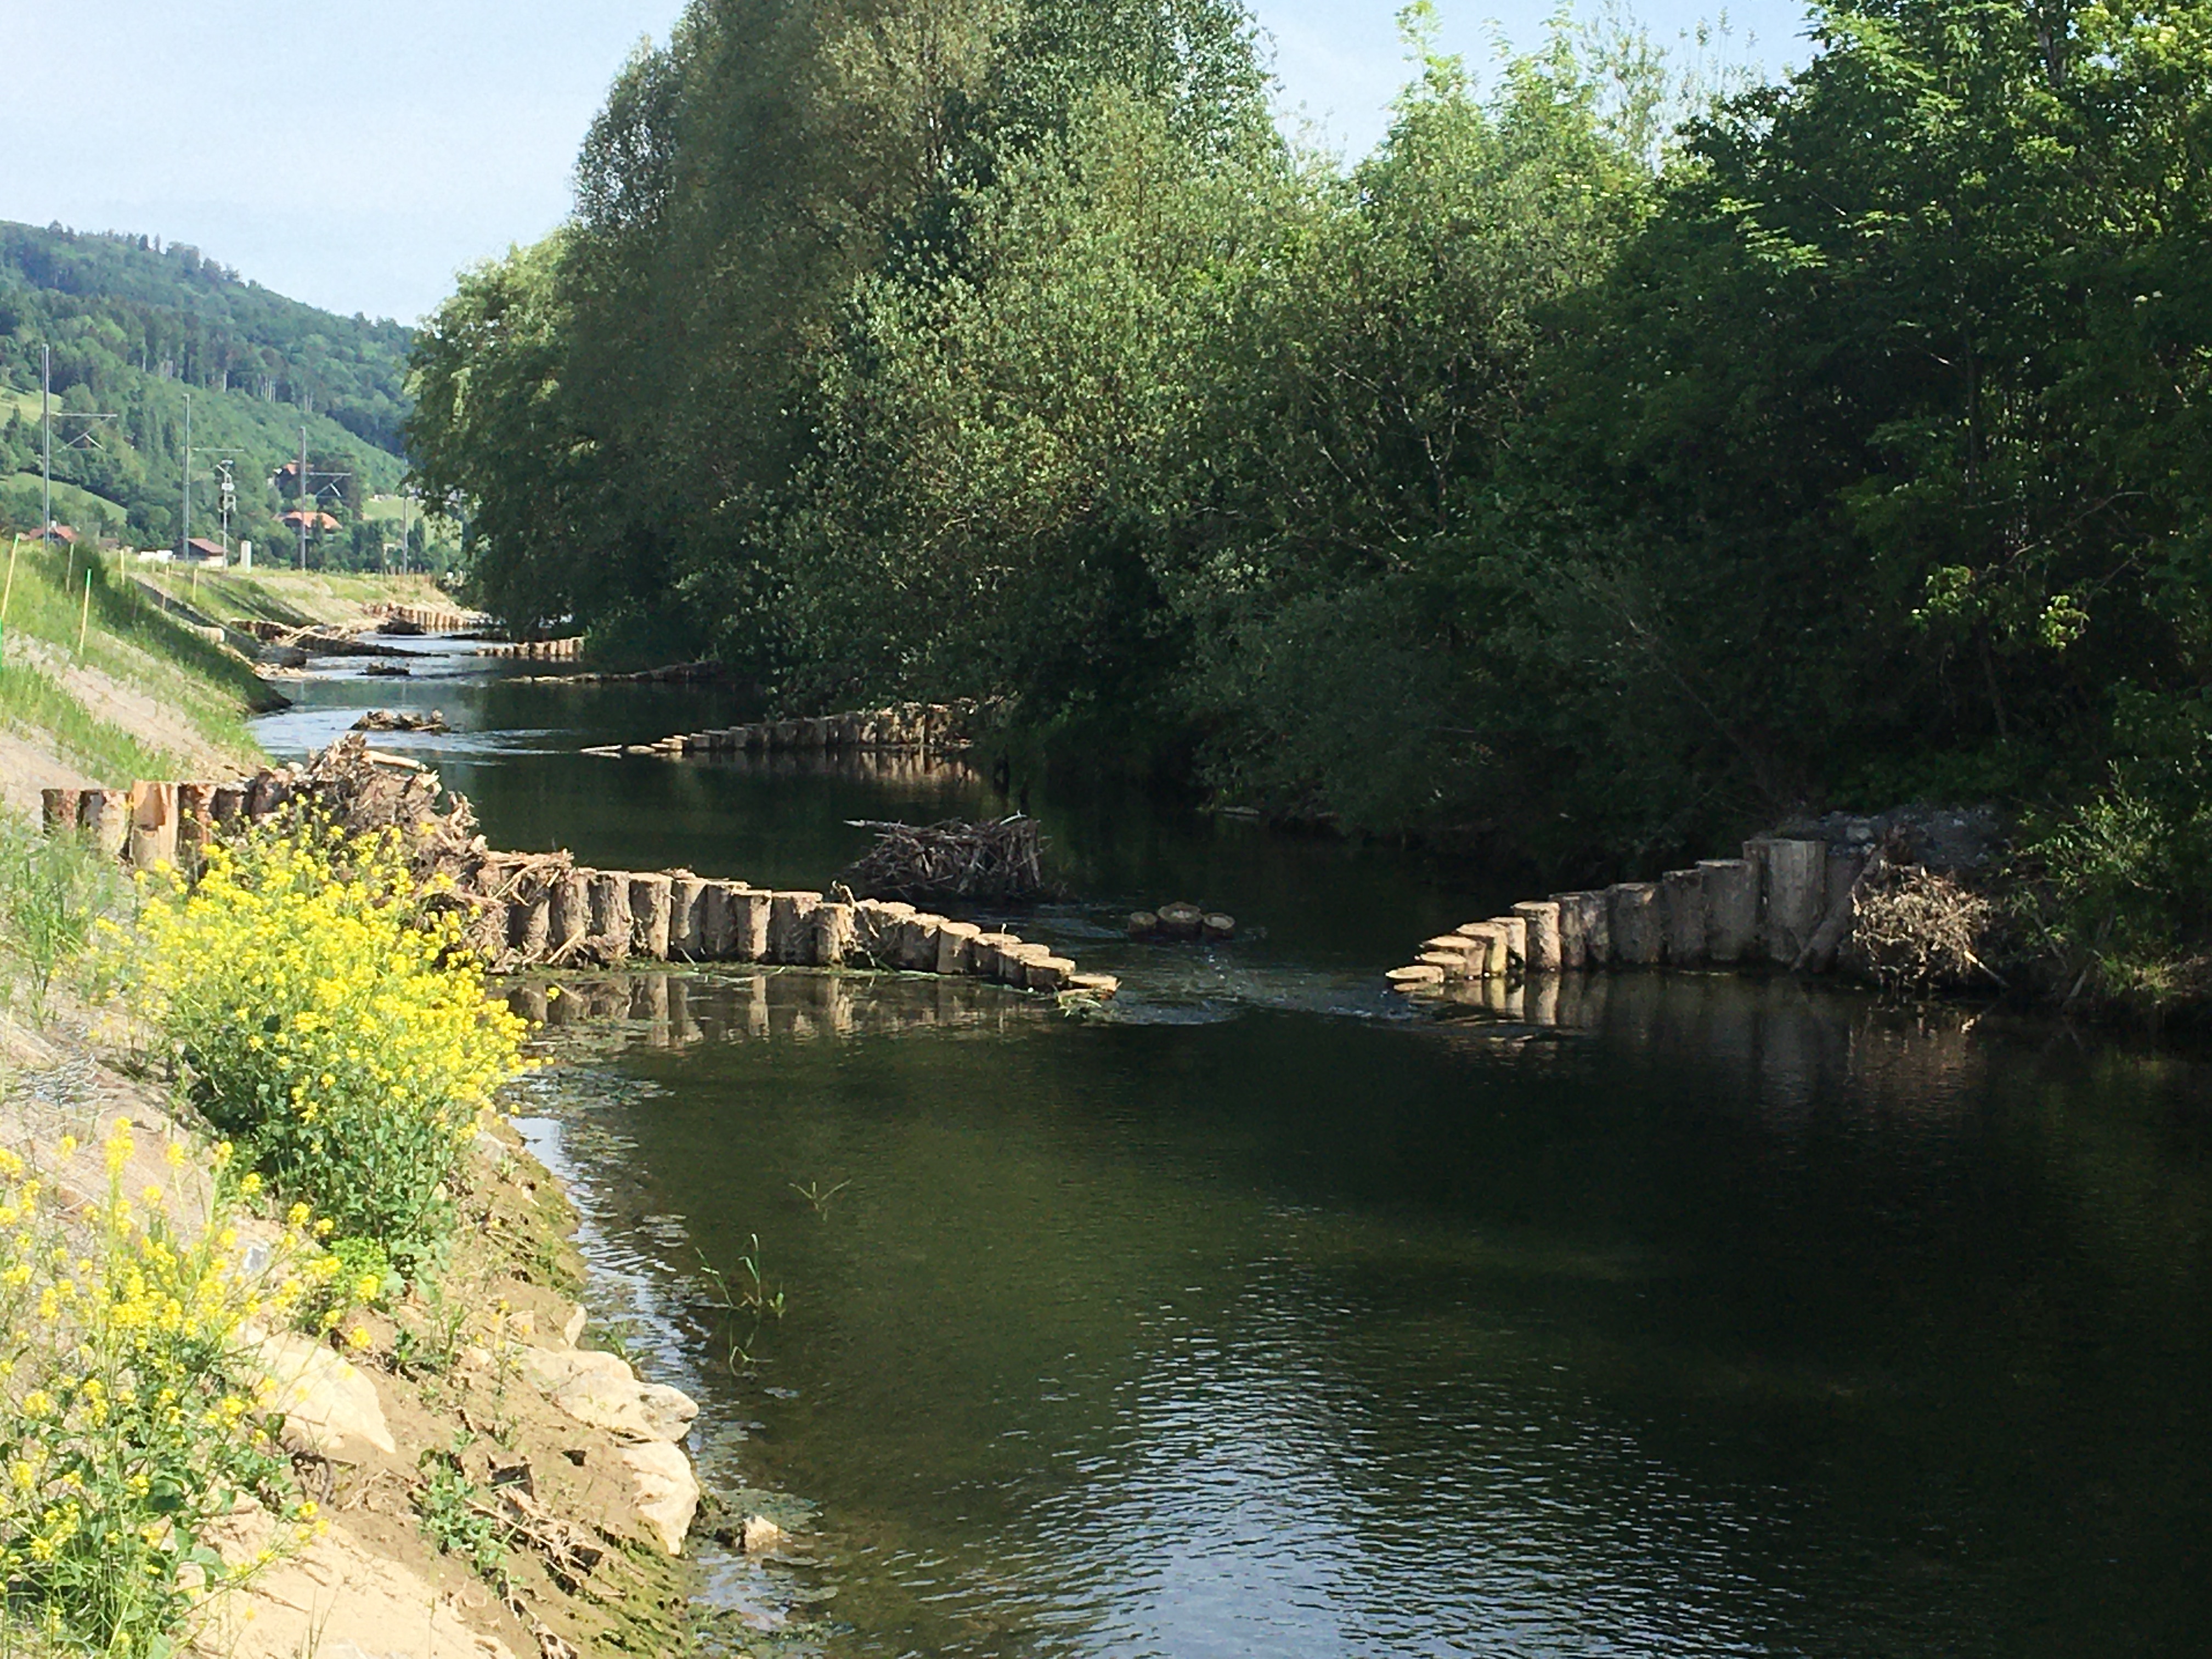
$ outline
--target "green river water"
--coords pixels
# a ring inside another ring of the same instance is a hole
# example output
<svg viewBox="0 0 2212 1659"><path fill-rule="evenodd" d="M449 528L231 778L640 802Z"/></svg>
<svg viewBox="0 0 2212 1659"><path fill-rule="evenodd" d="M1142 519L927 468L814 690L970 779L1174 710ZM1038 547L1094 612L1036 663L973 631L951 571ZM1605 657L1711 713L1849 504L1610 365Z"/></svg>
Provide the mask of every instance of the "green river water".
<svg viewBox="0 0 2212 1659"><path fill-rule="evenodd" d="M1038 785L1033 802L1073 896L1019 925L1126 981L1115 1006L1082 1018L994 988L914 978L708 972L586 983L550 1006L558 1065L524 1085L524 1129L580 1194L599 1317L704 1407L696 1449L708 1485L795 1528L797 1547L764 1559L702 1547L725 1644L837 1656L2196 1655L2212 1648L2206 1455L2208 1083L2199 1060L2104 1046L2044 1024L1888 1011L1856 994L1717 975L1620 975L1565 989L1553 1027L1412 1018L1379 981L1419 938L1512 898L1468 872L1121 801L1058 799ZM326 741L363 705L441 706L460 730L448 738L378 740L435 763L502 847L572 847L581 861L819 886L868 842L843 820L1009 811L981 780L954 771L580 757L584 744L647 738L734 717L708 693L514 684L430 654L410 683L318 678L262 734L281 753ZM1177 896L1235 912L1248 936L1220 947L1137 946L1115 936L1120 913ZM749 1256L785 1301L781 1318L721 1311L707 1266L742 1286Z"/></svg>

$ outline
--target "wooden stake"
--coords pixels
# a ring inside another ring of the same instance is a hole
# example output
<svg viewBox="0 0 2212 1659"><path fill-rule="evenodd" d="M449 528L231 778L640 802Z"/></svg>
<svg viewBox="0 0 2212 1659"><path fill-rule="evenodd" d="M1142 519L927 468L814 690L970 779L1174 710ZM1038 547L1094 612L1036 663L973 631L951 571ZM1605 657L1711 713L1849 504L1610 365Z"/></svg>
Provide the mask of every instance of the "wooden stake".
<svg viewBox="0 0 2212 1659"><path fill-rule="evenodd" d="M9 608L12 595L12 586L21 538L19 534L11 539L11 547L4 590L0 590L0 652L4 652L5 625Z"/></svg>
<svg viewBox="0 0 2212 1659"><path fill-rule="evenodd" d="M76 653L81 657L83 653L88 623L89 605L91 594L92 574L88 567L86 575L84 594L81 616L80 636Z"/></svg>

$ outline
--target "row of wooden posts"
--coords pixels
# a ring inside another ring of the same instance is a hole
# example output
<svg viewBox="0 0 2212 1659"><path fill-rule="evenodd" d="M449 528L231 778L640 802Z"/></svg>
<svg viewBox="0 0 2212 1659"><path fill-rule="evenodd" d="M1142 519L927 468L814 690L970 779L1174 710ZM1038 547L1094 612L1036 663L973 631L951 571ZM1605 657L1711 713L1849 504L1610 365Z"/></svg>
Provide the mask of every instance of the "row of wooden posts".
<svg viewBox="0 0 2212 1659"><path fill-rule="evenodd" d="M1571 891L1514 905L1508 912L1425 940L1415 962L1389 972L1390 983L1407 994L1435 994L1454 985L1621 968L1766 963L1821 973L1832 967L1851 915L1851 896L1867 854L1836 848L1822 840L1761 838L1746 842L1742 858L1705 860L1652 882L1622 883L1601 890Z"/></svg>
<svg viewBox="0 0 2212 1659"><path fill-rule="evenodd" d="M380 602L364 607L369 615L390 617L421 629L428 633L454 633L476 632L494 625L494 618L483 612L441 607Z"/></svg>
<svg viewBox="0 0 2212 1659"><path fill-rule="evenodd" d="M484 643L477 647L475 655L490 658L539 660L571 660L581 658L584 641L580 635L547 640Z"/></svg>
<svg viewBox="0 0 2212 1659"><path fill-rule="evenodd" d="M649 747L672 753L731 753L763 750L936 750L963 743L978 712L976 704L902 704L890 708L818 717L791 719L671 736Z"/></svg>
<svg viewBox="0 0 2212 1659"><path fill-rule="evenodd" d="M1024 990L1111 996L1119 988L1113 975L1082 973L1073 961L1011 933L928 913L898 901L852 900L809 890L761 890L744 882L704 878L685 870L650 872L593 870L528 855L492 854L483 866L495 891L464 896L477 915L469 933L501 970L647 962L728 962L825 968L855 967L960 975ZM267 772L248 781L137 782L129 790L49 788L41 792L46 831L76 830L135 870L167 865L194 871L205 845L230 824L266 817L290 798L280 779Z"/></svg>

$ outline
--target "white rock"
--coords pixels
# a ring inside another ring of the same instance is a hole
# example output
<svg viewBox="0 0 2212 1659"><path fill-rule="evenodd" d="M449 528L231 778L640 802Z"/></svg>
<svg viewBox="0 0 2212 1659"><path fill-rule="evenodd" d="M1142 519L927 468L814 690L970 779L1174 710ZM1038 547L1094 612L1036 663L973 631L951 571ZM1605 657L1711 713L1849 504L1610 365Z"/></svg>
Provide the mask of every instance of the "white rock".
<svg viewBox="0 0 2212 1659"><path fill-rule="evenodd" d="M630 1367L617 1355L595 1351L524 1347L519 1354L520 1367L526 1377L543 1392L552 1394L579 1376L597 1375L623 1381L635 1381Z"/></svg>
<svg viewBox="0 0 2212 1659"><path fill-rule="evenodd" d="M623 1447L620 1455L636 1481L638 1512L657 1533L669 1554L680 1556L684 1540L697 1507L700 1492L689 1460L678 1448L663 1440Z"/></svg>
<svg viewBox="0 0 2212 1659"><path fill-rule="evenodd" d="M764 1516L753 1515L745 1517L741 1528L742 1548L749 1554L763 1553L779 1547L787 1536L783 1528Z"/></svg>
<svg viewBox="0 0 2212 1659"><path fill-rule="evenodd" d="M272 1386L270 1407L285 1416L288 1428L313 1450L325 1456L340 1455L349 1441L364 1442L387 1455L397 1454L374 1383L368 1376L322 1345L289 1332L263 1335L249 1350L252 1363Z"/></svg>
<svg viewBox="0 0 2212 1659"><path fill-rule="evenodd" d="M552 1401L570 1417L629 1440L672 1442L681 1439L699 1408L685 1394L665 1385L640 1383L632 1378L595 1370L580 1371L551 1394Z"/></svg>

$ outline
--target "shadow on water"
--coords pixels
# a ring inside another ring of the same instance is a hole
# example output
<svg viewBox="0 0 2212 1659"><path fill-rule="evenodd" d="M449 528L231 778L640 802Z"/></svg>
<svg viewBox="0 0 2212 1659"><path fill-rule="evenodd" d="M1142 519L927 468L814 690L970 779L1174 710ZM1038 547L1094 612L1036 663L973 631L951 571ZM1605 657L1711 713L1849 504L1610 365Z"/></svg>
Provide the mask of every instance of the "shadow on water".
<svg viewBox="0 0 2212 1659"><path fill-rule="evenodd" d="M581 1063L540 1076L532 1138L577 1177L616 1307L708 1401L708 1472L809 1529L804 1563L712 1559L714 1595L741 1622L835 1654L2190 1653L2206 1616L2204 1083L2201 1067L1887 1012L1868 999L1729 977L1625 976L1567 988L1556 1023L1348 1020L1262 1006L1205 1024L1079 1018L987 986L785 972L606 981L546 1011ZM733 1334L687 1261L731 1273L747 1254L788 1297L785 1316Z"/></svg>

